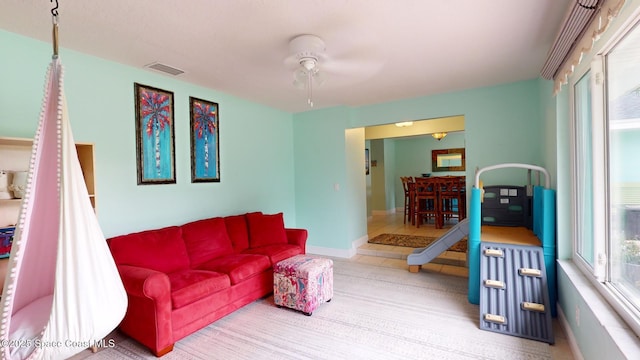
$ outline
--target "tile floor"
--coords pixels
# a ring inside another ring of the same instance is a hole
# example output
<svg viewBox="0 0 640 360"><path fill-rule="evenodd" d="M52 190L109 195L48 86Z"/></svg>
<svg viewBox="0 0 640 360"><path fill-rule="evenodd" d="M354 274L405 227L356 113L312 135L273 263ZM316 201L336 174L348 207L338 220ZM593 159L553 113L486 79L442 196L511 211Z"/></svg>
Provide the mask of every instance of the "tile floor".
<svg viewBox="0 0 640 360"><path fill-rule="evenodd" d="M455 224L455 220L444 224L444 229L435 229L433 224L423 225L419 228L409 223L403 223L402 212L384 215L374 215L368 222L368 237L372 238L380 234L385 233L431 236L440 236ZM373 244L368 243L359 247L356 255L350 260L374 265L395 268L408 269L406 258L414 249L404 247ZM430 263L423 265L421 271L438 272L454 276L468 277L468 270L466 266L466 254L447 251ZM575 359L568 342L566 334L560 324L559 319L555 318L553 324L555 343L551 348L551 353L554 360L571 360Z"/></svg>

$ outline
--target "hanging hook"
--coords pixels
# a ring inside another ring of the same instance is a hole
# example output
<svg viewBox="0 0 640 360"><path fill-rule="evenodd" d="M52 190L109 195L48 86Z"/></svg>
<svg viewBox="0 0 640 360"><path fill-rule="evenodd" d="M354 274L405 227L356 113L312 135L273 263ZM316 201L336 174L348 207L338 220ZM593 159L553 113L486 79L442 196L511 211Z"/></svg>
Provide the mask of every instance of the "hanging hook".
<svg viewBox="0 0 640 360"><path fill-rule="evenodd" d="M57 10L59 6L58 4L58 0L55 0L55 7L51 10L52 15L53 27L52 33L53 43L53 58L57 58L58 56L58 21L57 23L58 10ZM50 0L50 2L53 2L54 0Z"/></svg>
<svg viewBox="0 0 640 360"><path fill-rule="evenodd" d="M57 10L59 6L58 4L58 0L55 0L55 6L55 7L51 10L52 16L56 17L58 16L58 12ZM53 2L54 0L50 0L50 2Z"/></svg>
<svg viewBox="0 0 640 360"><path fill-rule="evenodd" d="M52 32L53 44L53 58L57 58L58 56L58 24L56 23L54 23Z"/></svg>

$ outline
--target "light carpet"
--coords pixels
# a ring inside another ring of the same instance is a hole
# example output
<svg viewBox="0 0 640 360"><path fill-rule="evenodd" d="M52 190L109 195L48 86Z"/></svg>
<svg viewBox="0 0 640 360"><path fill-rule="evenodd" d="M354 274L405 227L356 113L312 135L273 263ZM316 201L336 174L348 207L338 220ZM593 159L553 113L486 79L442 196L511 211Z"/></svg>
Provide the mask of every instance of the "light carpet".
<svg viewBox="0 0 640 360"><path fill-rule="evenodd" d="M195 359L392 359L551 359L550 347L546 343L480 330L478 326L479 308L467 302L467 279L428 272L410 273L406 270L380 267L334 258L334 297L331 302L323 304L309 317L294 311L274 306L272 296L256 301L176 343L174 351L164 356L162 360ZM116 347L103 349L87 358L92 360L105 359L156 359L148 350L129 338L117 342Z"/></svg>

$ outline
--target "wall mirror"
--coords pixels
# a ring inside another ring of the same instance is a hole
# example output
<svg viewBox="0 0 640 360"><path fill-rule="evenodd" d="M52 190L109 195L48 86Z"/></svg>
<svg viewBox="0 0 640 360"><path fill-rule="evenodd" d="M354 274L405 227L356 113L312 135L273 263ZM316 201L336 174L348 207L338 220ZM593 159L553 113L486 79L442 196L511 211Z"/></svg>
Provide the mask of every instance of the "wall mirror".
<svg viewBox="0 0 640 360"><path fill-rule="evenodd" d="M465 148L453 148L451 149L446 149L432 150L432 172L457 171L465 171Z"/></svg>

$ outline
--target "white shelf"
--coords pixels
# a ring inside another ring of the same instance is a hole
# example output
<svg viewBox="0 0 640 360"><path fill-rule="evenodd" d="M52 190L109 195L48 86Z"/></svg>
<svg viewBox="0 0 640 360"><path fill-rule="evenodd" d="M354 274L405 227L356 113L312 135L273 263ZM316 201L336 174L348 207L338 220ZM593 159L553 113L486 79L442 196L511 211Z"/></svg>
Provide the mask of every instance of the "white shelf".
<svg viewBox="0 0 640 360"><path fill-rule="evenodd" d="M30 160L33 143L32 139L17 138L9 137L0 137L0 170L15 171L26 171ZM95 209L96 203L94 169L94 149L93 144L85 143L76 143L76 148L78 157L92 205ZM22 199L5 199L0 201L0 227L9 224L14 224L16 223Z"/></svg>

